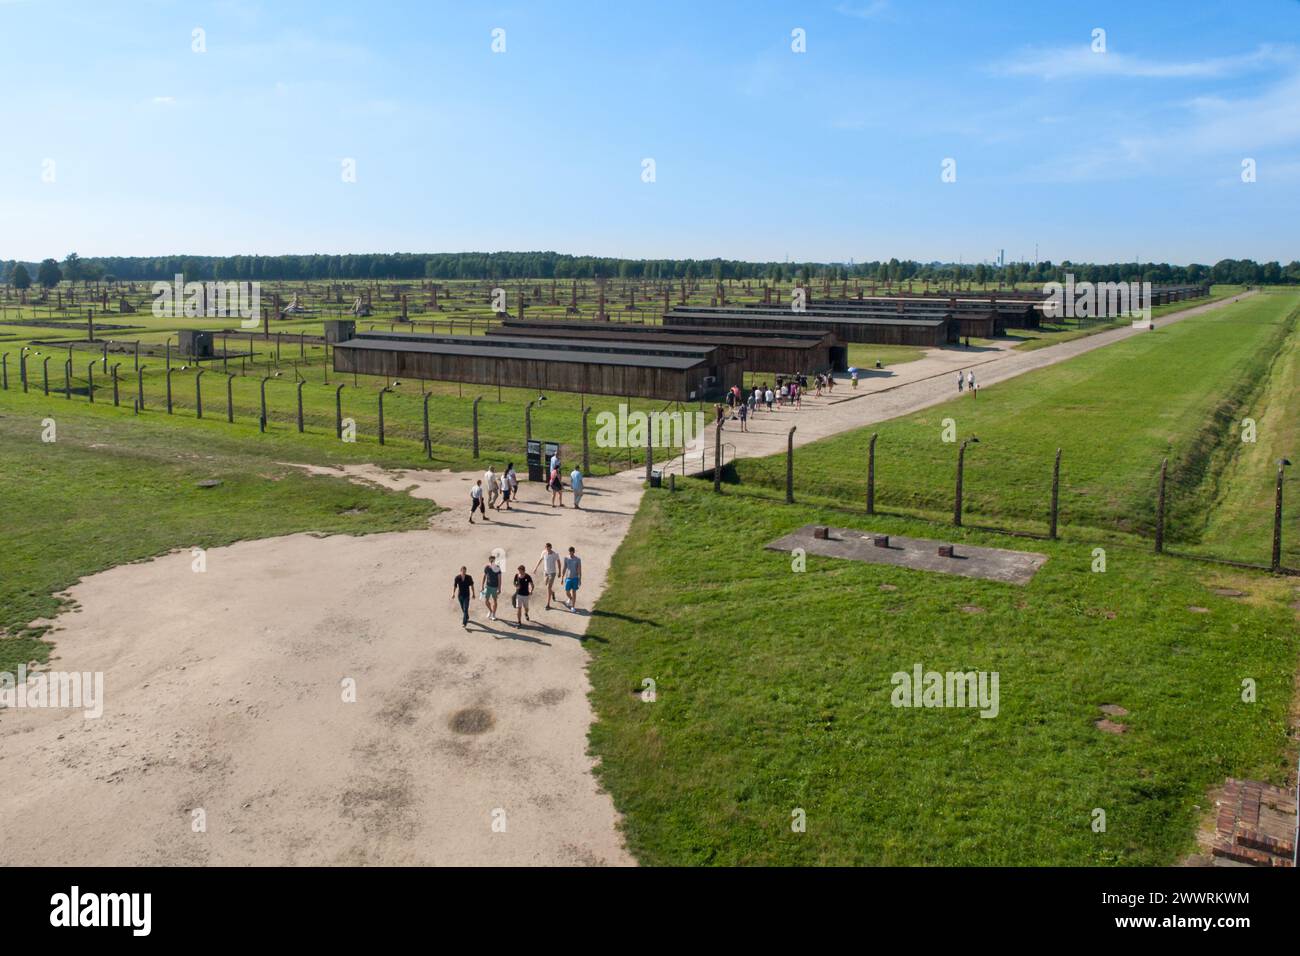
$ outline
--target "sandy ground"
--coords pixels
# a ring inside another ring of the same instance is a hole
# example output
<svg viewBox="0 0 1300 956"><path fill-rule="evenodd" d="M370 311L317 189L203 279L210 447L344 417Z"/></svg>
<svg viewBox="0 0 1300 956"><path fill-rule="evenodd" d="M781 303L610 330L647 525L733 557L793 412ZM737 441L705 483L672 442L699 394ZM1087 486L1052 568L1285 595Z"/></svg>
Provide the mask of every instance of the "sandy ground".
<svg viewBox="0 0 1300 956"><path fill-rule="evenodd" d="M639 473L591 481L584 511L551 509L541 488L524 485L524 505L490 524L467 524L469 475L353 468L338 473L403 489L450 507L424 531L355 537L295 535L210 550L205 573L193 573L189 550L94 575L69 590L79 609L59 615L53 669L105 673L105 716L87 721L80 712L9 710L0 717L0 864L159 864L629 864L611 801L595 784L585 738L593 717L587 697L585 614L535 609L535 628L486 623L479 604L468 634L450 597L452 577L463 562L479 580L489 550L504 548L507 568L534 564L547 539L562 551L573 544L585 561L581 606L591 607L643 493ZM856 392L841 383L832 400L809 400L801 411L761 415L747 436L728 426L724 435L745 456L782 450L791 423L799 444L953 398L956 370L974 367L980 384L991 384L1142 332L1120 329L1027 354L999 348L943 350L862 382ZM1227 303L1217 303L1168 317L1163 325ZM341 683L355 680L356 702L344 702ZM194 810L203 810L207 829L196 833Z"/></svg>
<svg viewBox="0 0 1300 956"><path fill-rule="evenodd" d="M521 485L522 505L487 524L467 522L469 475L413 472L380 479L451 506L424 531L354 537L298 535L238 544L208 552L206 572L194 573L189 550L96 574L68 592L82 609L60 615L54 669L105 672L105 716L88 720L79 712L7 709L0 718L0 857L4 864L132 865L137 864L631 864L618 835L612 802L595 784L585 738L592 719L582 643L588 615L542 608L544 596L535 596L534 627L488 622L481 604L472 605L470 633L461 629L459 607L450 599L452 578L463 562L478 581L490 550L505 549L505 567L534 566L546 540L562 551L572 544L585 561L579 608L588 608L602 589L610 557L625 533L642 493L639 481L617 478L592 481L582 511L552 509L540 486ZM356 681L356 703L343 702L343 679ZM193 832L194 809L206 813L206 832ZM507 596L500 615L514 621Z"/></svg>

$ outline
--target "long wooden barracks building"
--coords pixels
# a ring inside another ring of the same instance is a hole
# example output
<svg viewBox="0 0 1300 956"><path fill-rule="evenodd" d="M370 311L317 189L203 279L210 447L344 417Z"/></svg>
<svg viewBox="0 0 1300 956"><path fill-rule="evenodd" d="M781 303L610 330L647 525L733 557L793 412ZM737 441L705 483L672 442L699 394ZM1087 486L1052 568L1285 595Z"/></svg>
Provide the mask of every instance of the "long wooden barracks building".
<svg viewBox="0 0 1300 956"><path fill-rule="evenodd" d="M583 320L537 320L507 319L501 326L489 330L488 336L531 337L550 339L565 338L629 344L645 342L714 346L748 372L785 373L812 373L847 369L847 347L837 341L831 332L818 329L772 329L725 327L682 327Z"/></svg>
<svg viewBox="0 0 1300 956"><path fill-rule="evenodd" d="M710 399L741 379L744 370L734 358L715 345L641 342L605 342L589 339L493 336L435 335L388 332L365 332L333 346L334 370L397 378L461 382L475 384L688 401Z"/></svg>
<svg viewBox="0 0 1300 956"><path fill-rule="evenodd" d="M922 315L869 313L857 310L804 310L739 307L687 307L679 306L664 314L663 325L677 328L720 327L764 329L822 330L832 333L840 342L906 345L938 347L959 342L959 324L943 313Z"/></svg>

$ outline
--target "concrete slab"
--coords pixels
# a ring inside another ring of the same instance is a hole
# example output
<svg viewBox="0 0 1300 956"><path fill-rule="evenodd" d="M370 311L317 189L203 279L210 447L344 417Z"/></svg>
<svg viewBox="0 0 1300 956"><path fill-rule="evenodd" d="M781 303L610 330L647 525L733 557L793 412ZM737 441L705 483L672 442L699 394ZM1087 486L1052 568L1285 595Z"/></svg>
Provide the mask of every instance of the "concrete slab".
<svg viewBox="0 0 1300 956"><path fill-rule="evenodd" d="M1048 559L1042 554L959 544L937 539L922 539L890 535L888 548L873 544L873 538L883 533L831 527L828 538L814 537L815 525L807 525L766 545L767 549L788 552L801 547L807 554L897 566L1019 585L1027 584ZM953 546L953 557L940 556L940 546Z"/></svg>

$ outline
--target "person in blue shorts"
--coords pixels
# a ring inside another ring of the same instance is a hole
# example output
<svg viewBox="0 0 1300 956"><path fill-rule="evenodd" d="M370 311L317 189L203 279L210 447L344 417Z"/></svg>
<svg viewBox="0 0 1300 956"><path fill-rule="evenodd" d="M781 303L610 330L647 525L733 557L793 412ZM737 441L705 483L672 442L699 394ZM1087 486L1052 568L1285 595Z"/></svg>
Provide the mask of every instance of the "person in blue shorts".
<svg viewBox="0 0 1300 956"><path fill-rule="evenodd" d="M581 560L576 554L575 548L571 546L568 550L568 555L563 562L564 588L566 596L566 605L569 610L576 612L576 597L580 586L582 569Z"/></svg>

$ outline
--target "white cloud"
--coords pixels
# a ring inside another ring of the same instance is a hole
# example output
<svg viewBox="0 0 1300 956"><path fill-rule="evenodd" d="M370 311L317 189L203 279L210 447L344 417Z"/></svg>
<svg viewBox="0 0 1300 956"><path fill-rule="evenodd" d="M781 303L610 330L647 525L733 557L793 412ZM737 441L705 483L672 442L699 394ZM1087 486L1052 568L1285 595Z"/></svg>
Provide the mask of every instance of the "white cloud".
<svg viewBox="0 0 1300 956"><path fill-rule="evenodd" d="M154 96L151 101L155 105L159 105L168 106L173 105L177 102L174 96Z"/></svg>
<svg viewBox="0 0 1300 956"><path fill-rule="evenodd" d="M1111 76L1131 78L1210 78L1225 77L1294 61L1296 57L1294 47L1266 44L1249 53L1230 56L1178 61L1164 61L1112 51L1097 53L1087 46L1027 50L1015 57L992 65L992 72L1010 76L1035 76L1045 80L1089 76Z"/></svg>
<svg viewBox="0 0 1300 956"><path fill-rule="evenodd" d="M1300 142L1300 74L1295 74L1283 82L1265 90L1258 96L1247 98L1204 97L1193 99L1187 105L1195 119L1185 144L1191 148L1204 151L1223 150L1242 150Z"/></svg>
<svg viewBox="0 0 1300 956"><path fill-rule="evenodd" d="M1051 157L1029 169L1030 180L1044 182L1073 182L1107 180L1165 173L1188 162L1203 168L1207 162L1235 170L1241 158L1252 157L1259 150L1300 145L1300 112L1295 105L1300 99L1300 73L1296 73L1250 97L1199 97L1177 104L1183 113L1145 123L1146 132L1116 138L1113 142L1097 142L1097 135L1107 128L1089 126L1086 141L1096 144ZM1057 137L1041 142L1048 151L1056 143L1068 148L1077 138L1067 128ZM1275 178L1289 177L1291 164L1273 167Z"/></svg>

